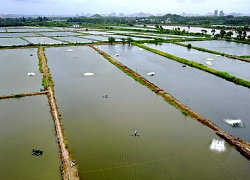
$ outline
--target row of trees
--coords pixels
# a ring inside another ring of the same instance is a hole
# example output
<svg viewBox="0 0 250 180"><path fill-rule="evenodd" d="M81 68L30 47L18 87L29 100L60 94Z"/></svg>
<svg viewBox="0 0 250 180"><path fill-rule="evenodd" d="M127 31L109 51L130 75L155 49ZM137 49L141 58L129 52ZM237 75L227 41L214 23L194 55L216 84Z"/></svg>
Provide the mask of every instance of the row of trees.
<svg viewBox="0 0 250 180"><path fill-rule="evenodd" d="M165 21L172 22L168 25L183 25L192 26L197 25L205 27L211 27L212 24L220 25L216 28L221 28L221 25L237 26L242 26L246 25L249 29L250 17L243 17L225 16L209 17L201 16L189 17L185 17L174 14L166 14L165 16L137 17L103 17L99 15L95 15L89 18L85 17L81 17L59 18L49 18L45 17L29 18L22 17L18 18L12 18L0 19L0 26L16 26L41 25L52 26L50 25L57 26L68 26L76 23L81 24L91 24L114 25L128 25L133 26L137 24L165 24Z"/></svg>

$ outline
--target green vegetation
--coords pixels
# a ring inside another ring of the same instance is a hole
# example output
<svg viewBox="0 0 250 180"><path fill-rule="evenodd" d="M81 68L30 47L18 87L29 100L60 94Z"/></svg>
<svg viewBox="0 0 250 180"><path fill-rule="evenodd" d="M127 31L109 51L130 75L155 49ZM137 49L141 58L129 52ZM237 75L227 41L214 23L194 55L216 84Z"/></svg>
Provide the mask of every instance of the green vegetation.
<svg viewBox="0 0 250 180"><path fill-rule="evenodd" d="M188 49L191 49L192 47L193 46L189 43L187 46Z"/></svg>
<svg viewBox="0 0 250 180"><path fill-rule="evenodd" d="M20 98L25 96L22 94L16 94L12 96L15 98Z"/></svg>
<svg viewBox="0 0 250 180"><path fill-rule="evenodd" d="M108 42L112 45L115 41L115 37L109 37L108 40Z"/></svg>
<svg viewBox="0 0 250 180"><path fill-rule="evenodd" d="M226 72L223 72L212 69L199 63L182 58L166 53L158 50L156 50L138 43L133 43L133 45L135 45L139 47L143 48L147 50L165 57L176 61L187 65L204 71L210 73L227 80L239 85L241 85L250 88L250 82L236 77L231 75Z"/></svg>

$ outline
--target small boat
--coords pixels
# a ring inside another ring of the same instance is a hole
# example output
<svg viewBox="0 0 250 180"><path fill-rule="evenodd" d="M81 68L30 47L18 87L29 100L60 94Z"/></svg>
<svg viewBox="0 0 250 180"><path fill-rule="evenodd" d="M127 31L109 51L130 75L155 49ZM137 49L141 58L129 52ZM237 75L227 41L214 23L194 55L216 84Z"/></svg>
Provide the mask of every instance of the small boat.
<svg viewBox="0 0 250 180"><path fill-rule="evenodd" d="M115 54L115 56L119 56L119 54Z"/></svg>
<svg viewBox="0 0 250 180"><path fill-rule="evenodd" d="M154 76L156 74L154 72L150 72L146 74L149 76Z"/></svg>
<svg viewBox="0 0 250 180"><path fill-rule="evenodd" d="M143 48L139 48L140 51L143 51Z"/></svg>
<svg viewBox="0 0 250 180"><path fill-rule="evenodd" d="M208 58L205 60L210 61L215 60L211 58Z"/></svg>
<svg viewBox="0 0 250 180"><path fill-rule="evenodd" d="M73 49L68 49L67 52L73 52Z"/></svg>
<svg viewBox="0 0 250 180"><path fill-rule="evenodd" d="M220 57L222 55L216 55L216 57Z"/></svg>
<svg viewBox="0 0 250 180"><path fill-rule="evenodd" d="M35 73L28 73L27 76L35 76Z"/></svg>

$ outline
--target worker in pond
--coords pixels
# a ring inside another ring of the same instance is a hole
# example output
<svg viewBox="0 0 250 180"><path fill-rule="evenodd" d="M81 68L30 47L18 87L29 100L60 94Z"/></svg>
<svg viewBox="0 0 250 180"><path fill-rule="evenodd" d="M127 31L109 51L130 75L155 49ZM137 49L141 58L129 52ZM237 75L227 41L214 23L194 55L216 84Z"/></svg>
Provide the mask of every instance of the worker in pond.
<svg viewBox="0 0 250 180"><path fill-rule="evenodd" d="M138 132L136 130L134 134L136 137L138 134Z"/></svg>

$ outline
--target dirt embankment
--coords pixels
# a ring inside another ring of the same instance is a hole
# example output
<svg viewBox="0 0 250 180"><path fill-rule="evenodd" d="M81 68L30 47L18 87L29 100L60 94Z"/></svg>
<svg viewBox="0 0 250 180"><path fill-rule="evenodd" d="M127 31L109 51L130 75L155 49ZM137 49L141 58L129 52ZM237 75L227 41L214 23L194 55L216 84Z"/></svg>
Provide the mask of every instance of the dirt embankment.
<svg viewBox="0 0 250 180"><path fill-rule="evenodd" d="M217 135L224 139L232 145L235 146L238 151L243 155L249 159L250 159L250 143L246 142L245 142L239 138L237 138L221 130L214 124L210 121L189 108L181 103L169 94L144 78L137 73L122 64L104 52L97 48L92 45L90 45L90 46L112 63L119 67L120 68L125 72L129 74L134 78L138 80L144 84L146 86L152 90L159 95L160 95L168 101L175 105L178 108L183 111L187 112L188 115L194 119L198 120L200 122L215 131Z"/></svg>
<svg viewBox="0 0 250 180"><path fill-rule="evenodd" d="M43 77L46 78L51 86L47 87L47 91L48 91L47 95L50 107L51 114L53 118L54 122L55 130L57 136L60 153L61 162L62 162L60 169L61 169L62 177L65 180L79 180L80 178L78 174L78 170L76 165L75 164L71 159L71 158L70 154L65 143L66 139L63 132L62 127L60 120L60 116L58 110L54 93L53 85L52 87L53 82L51 82L50 74L49 69L47 65L46 58L45 56L43 47L40 47L39 52L39 57L42 62Z"/></svg>
<svg viewBox="0 0 250 180"><path fill-rule="evenodd" d="M19 98L27 96L31 96L42 95L47 94L47 91L42 91L40 92L25 93L15 94L8 95L0 96L0 99L17 98Z"/></svg>

